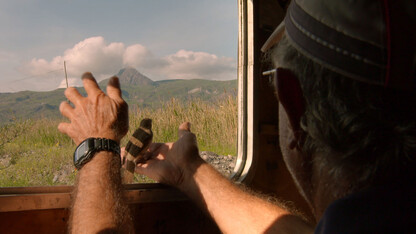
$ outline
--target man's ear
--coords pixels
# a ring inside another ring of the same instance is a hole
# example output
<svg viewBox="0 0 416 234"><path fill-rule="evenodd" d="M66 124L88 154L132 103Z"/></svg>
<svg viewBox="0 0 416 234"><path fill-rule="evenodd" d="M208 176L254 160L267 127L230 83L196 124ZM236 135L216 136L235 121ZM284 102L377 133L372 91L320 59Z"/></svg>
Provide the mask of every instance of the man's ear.
<svg viewBox="0 0 416 234"><path fill-rule="evenodd" d="M302 90L299 81L295 75L288 69L282 68L277 68L275 75L275 87L279 101L283 107L287 114L295 139L295 145L301 144L302 140L303 132L300 126L300 120L305 111L305 103ZM296 147L291 144L290 148Z"/></svg>

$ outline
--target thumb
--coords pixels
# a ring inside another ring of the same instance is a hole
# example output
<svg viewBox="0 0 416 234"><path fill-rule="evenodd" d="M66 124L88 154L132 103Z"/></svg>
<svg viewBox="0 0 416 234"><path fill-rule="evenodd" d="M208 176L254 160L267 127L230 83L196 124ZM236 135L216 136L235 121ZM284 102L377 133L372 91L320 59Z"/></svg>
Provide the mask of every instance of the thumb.
<svg viewBox="0 0 416 234"><path fill-rule="evenodd" d="M188 133L192 132L190 130L190 125L192 125L188 122L186 122L182 123L179 127L178 132L178 138L180 138L187 133Z"/></svg>

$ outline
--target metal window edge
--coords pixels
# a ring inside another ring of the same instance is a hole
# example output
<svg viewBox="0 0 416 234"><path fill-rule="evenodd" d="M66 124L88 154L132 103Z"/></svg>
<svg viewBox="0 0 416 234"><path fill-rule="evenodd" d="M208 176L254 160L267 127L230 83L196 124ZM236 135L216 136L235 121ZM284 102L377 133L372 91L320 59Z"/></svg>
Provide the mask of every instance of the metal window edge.
<svg viewBox="0 0 416 234"><path fill-rule="evenodd" d="M236 165L231 179L237 182L244 183L249 183L251 179L254 165L254 156L253 158L254 146L253 136L254 130L254 118L253 114L254 106L253 94L254 94L254 43L254 10L253 1L249 0L238 0L239 12L239 33L238 56L238 131L237 148L238 152Z"/></svg>

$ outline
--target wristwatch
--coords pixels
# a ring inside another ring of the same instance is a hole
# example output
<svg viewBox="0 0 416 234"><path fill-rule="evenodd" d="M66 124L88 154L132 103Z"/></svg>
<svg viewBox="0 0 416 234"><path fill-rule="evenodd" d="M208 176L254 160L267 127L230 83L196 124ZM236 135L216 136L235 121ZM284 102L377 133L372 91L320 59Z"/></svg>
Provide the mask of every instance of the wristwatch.
<svg viewBox="0 0 416 234"><path fill-rule="evenodd" d="M119 144L115 141L110 139L102 138L87 138L87 139L80 143L77 147L74 153L74 163L75 167L79 170L81 169L83 165L90 161L94 156L96 152L103 151L111 151L119 155L120 155L120 148Z"/></svg>

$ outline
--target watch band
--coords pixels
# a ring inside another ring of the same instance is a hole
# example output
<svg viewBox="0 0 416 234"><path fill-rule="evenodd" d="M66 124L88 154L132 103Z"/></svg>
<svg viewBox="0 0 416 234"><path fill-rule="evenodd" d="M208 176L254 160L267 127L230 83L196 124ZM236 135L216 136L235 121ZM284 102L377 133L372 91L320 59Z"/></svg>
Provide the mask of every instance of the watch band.
<svg viewBox="0 0 416 234"><path fill-rule="evenodd" d="M120 148L119 144L115 141L110 139L102 138L87 138L89 139L93 139L94 141L94 148L97 150L94 152L101 151L111 151L119 155L120 155Z"/></svg>
<svg viewBox="0 0 416 234"><path fill-rule="evenodd" d="M103 151L110 151L115 153L120 156L120 148L119 144L115 141L110 139L102 138L87 138L87 139L80 143L76 149L74 153L74 164L77 169L81 169L83 165L90 161L94 156L96 152Z"/></svg>

